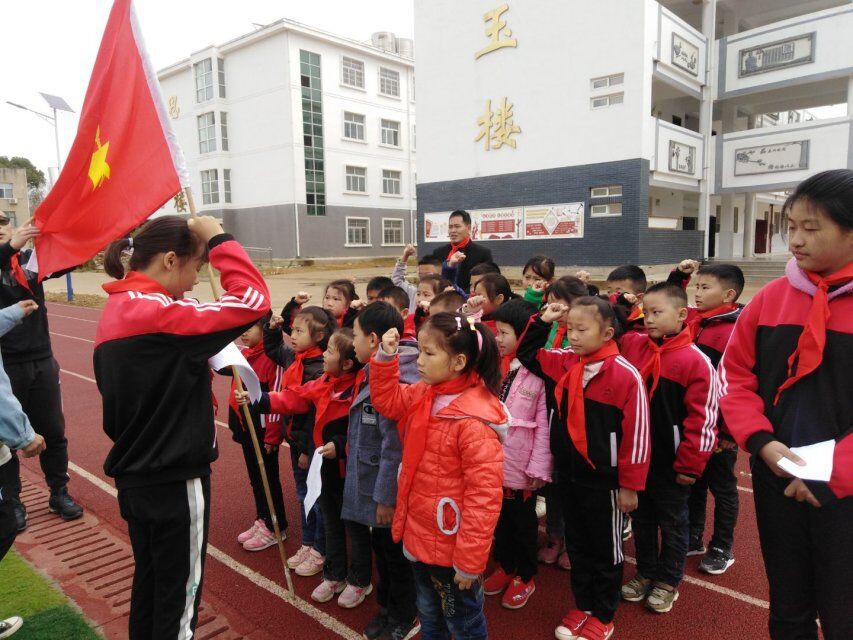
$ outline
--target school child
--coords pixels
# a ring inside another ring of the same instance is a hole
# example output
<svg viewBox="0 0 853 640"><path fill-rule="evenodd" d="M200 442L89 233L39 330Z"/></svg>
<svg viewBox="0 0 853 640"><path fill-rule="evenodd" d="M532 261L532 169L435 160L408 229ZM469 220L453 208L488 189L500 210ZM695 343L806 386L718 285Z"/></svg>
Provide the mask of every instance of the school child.
<svg viewBox="0 0 853 640"><path fill-rule="evenodd" d="M417 287L413 285L406 280L406 263L410 257L416 255L416 248L411 244L407 244L401 256L396 262L391 276L392 284L401 287L409 295L410 301L410 312L414 313L416 310ZM419 260L417 266L419 283L426 276L441 276L442 266L442 259L435 256L427 255Z"/></svg>
<svg viewBox="0 0 853 640"><path fill-rule="evenodd" d="M341 519L347 456L348 415L357 371L361 369L354 352L352 329L340 329L332 335L323 354L324 372L322 376L305 384L264 395L256 406L259 411L270 411L288 415L303 414L313 410L316 414L311 435L313 448L322 450L323 459L321 469L322 484L320 497L326 540L326 550L322 582L312 593L311 598L318 602L327 602L350 585L358 586L358 582L371 561L369 545L359 544L366 536L362 528L351 531L350 522ZM248 393L236 393L239 404L248 403ZM348 563L347 538L352 542L352 550ZM346 600L338 604L346 605Z"/></svg>
<svg viewBox="0 0 853 640"><path fill-rule="evenodd" d="M466 298L469 298L469 290L473 296L474 286L487 274L500 274L500 268L494 262L486 262L480 263L471 268L470 275L470 288L466 290L462 288L458 281L460 268L459 266L465 259L465 254L461 252L457 252L449 259L444 261L441 274L443 278L449 281L456 291Z"/></svg>
<svg viewBox="0 0 853 640"><path fill-rule="evenodd" d="M103 467L106 474L115 479L121 515L127 522L135 563L129 622L129 637L150 638L192 637L202 595L210 507L210 465L218 456L208 361L269 311L269 295L265 282L242 247L209 215L186 220L178 216L163 216L146 222L133 236L112 242L105 251L105 272L117 280L103 285L109 296L97 327L94 351L94 372L103 400L104 430L113 443ZM218 302L200 304L183 297L198 281L198 272L207 258L219 272L224 293ZM122 262L122 251L131 250L128 274Z"/></svg>
<svg viewBox="0 0 853 640"><path fill-rule="evenodd" d="M496 329L493 314L499 307L508 301L518 297L511 289L508 280L500 274L487 274L472 287L472 294L463 308L463 313L467 315L473 315L475 320L484 324L495 334Z"/></svg>
<svg viewBox="0 0 853 640"><path fill-rule="evenodd" d="M817 617L825 640L840 640L853 637L853 609L850 605L850 583L853 572L853 546L849 543L853 521L853 397L850 390L853 345L853 172L844 169L821 172L800 183L782 207L787 216L789 246L793 254L784 276L760 290L742 312L720 365L722 405L726 425L740 446L752 455L752 476L759 537L770 589L769 629L772 640L818 638ZM793 478L776 464L784 457L798 464L799 458L790 448L822 443L833 447L831 475L828 482Z"/></svg>
<svg viewBox="0 0 853 640"><path fill-rule="evenodd" d="M274 362L285 369L282 381L282 388L293 388L320 377L323 372L323 353L337 326L330 310L314 306L302 307L293 317L289 343L283 340L281 327L286 325L286 319L276 318L264 327L263 337L265 354ZM275 447L283 441L288 441L297 496L300 505L302 538L300 549L286 561L297 575L305 577L313 576L323 570L325 559L325 535L321 509L318 504L306 515L303 504L307 491L307 479L310 462L314 449L312 438L314 414L310 411L306 413L284 418L281 431L271 426L267 429L265 443Z"/></svg>
<svg viewBox="0 0 853 640"><path fill-rule="evenodd" d="M523 267L522 276L522 285L525 293L537 284L540 285L535 289L541 292L555 280L555 264L552 258L542 255L535 255L529 259Z"/></svg>
<svg viewBox="0 0 853 640"><path fill-rule="evenodd" d="M391 328L401 334L403 327L402 318L395 308L381 300L367 306L357 317L354 328L354 347L357 360L367 366L359 373L349 414L347 477L341 516L364 530L368 557L371 549L375 555L378 576L377 599L380 609L364 630L364 636L370 640L378 638L406 638L417 632L414 579L400 543L392 539L390 527L397 503L398 472L402 458L402 447L395 419L377 407L373 398L373 366L371 359L379 348L381 336ZM418 381L417 350L411 346L400 346L401 373L408 382ZM369 562L364 577L358 584L367 587L342 594L347 602L358 603L371 592Z"/></svg>
<svg viewBox="0 0 853 640"><path fill-rule="evenodd" d="M355 290L355 286L351 280L345 279L337 279L328 284L324 292L322 307L330 312L339 328L352 328L354 319L357 314L357 310L352 307L354 301L360 300Z"/></svg>
<svg viewBox="0 0 853 640"><path fill-rule="evenodd" d="M734 563L733 538L739 507L737 480L734 469L737 459L737 446L726 428L721 414L718 420L719 442L702 475L691 488L689 503L690 539L687 556L704 555L698 569L710 574L722 574ZM693 260L684 260L670 275L668 282L686 288L692 274L696 273L695 307L690 307L687 322L696 345L709 359L716 370L743 307L736 302L745 285L743 273L736 265L713 263L701 266ZM707 495L708 488L715 497L713 533L707 551L704 542Z"/></svg>
<svg viewBox="0 0 853 640"><path fill-rule="evenodd" d="M498 308L494 314L496 325L496 339L501 357L500 371L503 379L499 399L504 402L511 417L509 430L503 443L504 465L503 504L495 533L494 556L499 566L484 582L485 595L503 594L501 605L509 609L519 609L525 605L536 588L538 524L535 492L553 479L551 475L553 464L549 441L549 426L543 381L519 363L516 354L518 342L536 308L521 299L515 299Z"/></svg>
<svg viewBox="0 0 853 640"><path fill-rule="evenodd" d="M393 285L385 289L377 296L377 300L383 301L389 304L396 309L403 319L403 326L402 341L410 346L416 346L417 336L416 337L415 314L409 313L409 297L402 288Z"/></svg>
<svg viewBox="0 0 853 640"><path fill-rule="evenodd" d="M429 304L429 315L434 315L438 313L454 313L460 310L464 305L466 300L464 296L455 290L450 290L442 292L434 297Z"/></svg>
<svg viewBox="0 0 853 640"><path fill-rule="evenodd" d="M683 576L689 536L688 500L691 486L703 473L717 442L717 375L709 360L693 343L691 331L685 324L688 314L686 294L682 288L664 282L650 287L643 298L647 335L629 331L622 337L620 346L625 358L637 367L647 385L650 400L651 462L645 491L640 494L638 508L632 517L637 559L637 574L622 589L622 598L633 603L645 600L647 608L658 613L669 612L679 595L678 587Z"/></svg>
<svg viewBox="0 0 853 640"><path fill-rule="evenodd" d="M614 617L619 601L624 559L621 534L623 517L637 507L638 493L644 489L649 463L648 402L640 373L619 354L616 340L623 329L622 320L608 303L600 298L587 296L574 299L570 308L560 303L550 303L530 325L518 350L523 362L535 362L538 373L555 383L554 395L558 402L559 422L552 430L552 446L559 473L558 493L562 499L566 525L566 543L572 566L572 588L576 605L565 616L554 634L560 640L605 640L614 634ZM562 319L568 324L571 349L544 349L551 323Z"/></svg>
<svg viewBox="0 0 853 640"><path fill-rule="evenodd" d="M644 333L643 312L643 297L648 285L646 275L642 268L635 265L623 265L610 272L606 281L607 292L611 302L620 304L626 307L628 315L627 332L633 332Z"/></svg>
<svg viewBox="0 0 853 640"><path fill-rule="evenodd" d="M395 285L392 279L386 276L376 276L369 280L366 287L366 303L370 303L378 300L381 292Z"/></svg>
<svg viewBox="0 0 853 640"><path fill-rule="evenodd" d="M255 503L256 517L251 527L237 536L237 541L247 551L261 551L276 544L274 529L265 494L259 466L251 438L241 409L229 398L228 424L234 441L241 445L250 484ZM278 443L265 443L268 429L272 435L280 433L282 417L275 413L262 413L251 408L250 413L262 454L269 487L279 527L283 537L288 526L279 474ZM263 340L263 326L269 322L272 314L267 314L244 332L240 338L243 346L242 354L255 372L264 391L279 391L284 371L265 354ZM231 370L227 369L218 373L230 376ZM232 397L236 388L232 385Z"/></svg>
<svg viewBox="0 0 853 640"><path fill-rule="evenodd" d="M398 429L404 440L404 451L398 484L397 503L393 518L393 540L401 542L414 570L422 637L427 640L454 638L461 640L487 638L480 577L486 567L492 538L502 504L503 453L498 433L506 433L509 416L497 397L500 391L499 357L495 338L486 327L460 314L441 313L431 316L420 332L418 364L423 381L412 385L400 384L399 329L393 328L383 336L382 347L371 360L371 392L377 411L391 419L399 420Z"/></svg>

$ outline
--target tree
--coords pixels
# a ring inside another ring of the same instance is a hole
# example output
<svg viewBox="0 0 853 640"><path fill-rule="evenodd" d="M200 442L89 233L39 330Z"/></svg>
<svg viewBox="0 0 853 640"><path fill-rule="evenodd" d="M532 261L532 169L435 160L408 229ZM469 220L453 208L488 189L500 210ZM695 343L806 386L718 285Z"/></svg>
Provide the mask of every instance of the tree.
<svg viewBox="0 0 853 640"><path fill-rule="evenodd" d="M39 189L45 185L45 176L43 172L34 166L28 158L20 157L15 157L9 158L6 156L0 156L0 168L20 168L25 169L27 178L27 184L30 189Z"/></svg>

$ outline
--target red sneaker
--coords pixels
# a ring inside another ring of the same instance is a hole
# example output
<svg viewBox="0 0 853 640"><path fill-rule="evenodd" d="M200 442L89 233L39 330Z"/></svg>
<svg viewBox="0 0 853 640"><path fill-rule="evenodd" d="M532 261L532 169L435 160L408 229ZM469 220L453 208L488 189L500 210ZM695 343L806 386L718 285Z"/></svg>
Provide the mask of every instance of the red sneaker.
<svg viewBox="0 0 853 640"><path fill-rule="evenodd" d="M484 594L489 595L496 595L501 593L507 588L514 577L513 575L508 575L499 565L495 570L484 582L483 586Z"/></svg>
<svg viewBox="0 0 853 640"><path fill-rule="evenodd" d="M579 634L584 625L591 617L584 612L576 609L572 609L566 614L561 623L555 630L555 638L558 640L577 640Z"/></svg>
<svg viewBox="0 0 853 640"><path fill-rule="evenodd" d="M519 609L525 606L530 597L536 590L534 579L532 578L526 583L516 576L512 580L509 586L505 592L502 599L502 607L509 609Z"/></svg>
<svg viewBox="0 0 853 640"><path fill-rule="evenodd" d="M615 630L613 622L608 623L604 623L594 616L590 616L580 632L578 636L578 640L609 640L613 634Z"/></svg>

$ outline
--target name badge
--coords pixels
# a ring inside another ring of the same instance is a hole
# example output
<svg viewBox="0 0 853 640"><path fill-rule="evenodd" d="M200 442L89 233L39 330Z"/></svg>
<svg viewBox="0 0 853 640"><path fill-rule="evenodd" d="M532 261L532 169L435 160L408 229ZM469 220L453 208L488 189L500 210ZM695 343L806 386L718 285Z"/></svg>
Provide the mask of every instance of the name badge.
<svg viewBox="0 0 853 640"><path fill-rule="evenodd" d="M370 404L364 404L362 411L362 423L365 425L369 425L373 426L377 425L378 421L378 417L374 407Z"/></svg>

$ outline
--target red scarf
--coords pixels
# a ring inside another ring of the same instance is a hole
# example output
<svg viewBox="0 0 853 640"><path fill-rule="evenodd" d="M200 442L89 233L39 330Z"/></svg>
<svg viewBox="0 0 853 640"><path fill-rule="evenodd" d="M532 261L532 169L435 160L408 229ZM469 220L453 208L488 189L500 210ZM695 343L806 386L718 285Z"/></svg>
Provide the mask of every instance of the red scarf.
<svg viewBox="0 0 853 640"><path fill-rule="evenodd" d="M404 320L403 327L403 331L402 340L416 340L417 338L415 323L415 313L409 313Z"/></svg>
<svg viewBox="0 0 853 640"><path fill-rule="evenodd" d="M813 296L812 304L802 332L800 336L795 350L788 359L788 377L779 388L774 401L774 405L778 403L781 393L812 372L820 366L826 341L826 324L830 316L828 293L829 287L844 284L853 279L853 261L839 271L824 278L807 271L805 273L811 282L817 286L817 290Z"/></svg>
<svg viewBox="0 0 853 640"><path fill-rule="evenodd" d="M506 378L507 374L509 373L511 364L516 356L516 349L512 353L502 356L500 360L500 370L502 378Z"/></svg>
<svg viewBox="0 0 853 640"><path fill-rule="evenodd" d="M324 446L323 437L323 428L332 420L348 415L351 397L342 402L341 397L347 390L351 389L356 378L356 373L345 373L338 376L331 376L324 374L317 384L313 385L306 397L315 404L315 417L313 437L315 446L320 447Z"/></svg>
<svg viewBox="0 0 853 640"><path fill-rule="evenodd" d="M14 253L10 259L10 265L11 271L18 283L32 294L34 294L29 284L28 279L24 270L20 263L20 258L18 253Z"/></svg>
<svg viewBox="0 0 853 640"><path fill-rule="evenodd" d="M398 487L398 501L407 497L410 490L415 471L425 451L426 441L432 406L437 397L445 395L457 395L468 389L482 384L480 377L473 372L437 385L426 385L422 396L410 406L408 418L398 423L398 431L404 435L404 442L402 464L402 469L410 471L406 475L401 474L400 483Z"/></svg>
<svg viewBox="0 0 853 640"><path fill-rule="evenodd" d="M550 347L554 349L559 349L563 348L563 342L566 336L567 332L567 325L562 325L558 324L556 330L554 334L554 338Z"/></svg>
<svg viewBox="0 0 853 640"><path fill-rule="evenodd" d="M672 337L666 338L660 345L651 338L648 338L648 345L652 353L647 361L640 370L641 376L645 382L651 376L653 381L648 394L649 399L651 399L658 385L661 371L661 359L662 353L677 350L691 346L693 344L692 335L688 326L678 334Z"/></svg>
<svg viewBox="0 0 853 640"><path fill-rule="evenodd" d="M589 458L585 418L583 375L585 365L601 361L619 355L619 350L615 341L611 340L595 352L586 356L581 356L578 360L560 379L555 390L555 396L559 407L564 389L568 390L568 406L567 429L572 442L577 450L594 470L595 466Z"/></svg>
<svg viewBox="0 0 853 640"><path fill-rule="evenodd" d="M295 353L295 358L293 363L285 370L283 381L283 388L292 388L303 384L304 368L304 360L322 356L323 352L319 347L315 346L304 351Z"/></svg>
<svg viewBox="0 0 853 640"><path fill-rule="evenodd" d="M702 311L698 311L689 319L687 323L694 340L701 326L702 321L707 319L733 311L738 308L736 304L732 303L724 304L709 310Z"/></svg>
<svg viewBox="0 0 853 640"><path fill-rule="evenodd" d="M643 319L644 315L642 307L638 304L633 306L627 320L629 323L633 323Z"/></svg>
<svg viewBox="0 0 853 640"><path fill-rule="evenodd" d="M451 249L446 258L448 261L456 252L465 248L471 243L471 239L469 235L466 239L459 243L458 244L450 243Z"/></svg>

